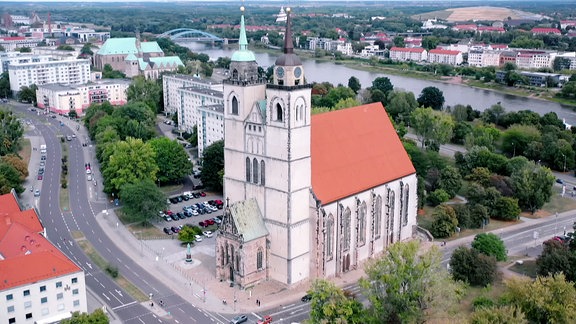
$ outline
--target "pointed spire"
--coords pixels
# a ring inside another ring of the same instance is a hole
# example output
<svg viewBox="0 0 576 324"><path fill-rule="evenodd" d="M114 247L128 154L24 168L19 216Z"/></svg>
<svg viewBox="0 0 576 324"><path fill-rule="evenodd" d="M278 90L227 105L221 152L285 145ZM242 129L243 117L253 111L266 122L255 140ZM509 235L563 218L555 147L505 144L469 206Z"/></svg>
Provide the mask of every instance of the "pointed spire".
<svg viewBox="0 0 576 324"><path fill-rule="evenodd" d="M239 50L247 50L248 46L248 44L245 27L244 12L245 8L242 5L240 9L242 13L240 25L239 47Z"/></svg>
<svg viewBox="0 0 576 324"><path fill-rule="evenodd" d="M284 51L282 51L286 54L290 54L293 53L293 44L291 28L291 8L287 6L286 11L287 17L285 34Z"/></svg>

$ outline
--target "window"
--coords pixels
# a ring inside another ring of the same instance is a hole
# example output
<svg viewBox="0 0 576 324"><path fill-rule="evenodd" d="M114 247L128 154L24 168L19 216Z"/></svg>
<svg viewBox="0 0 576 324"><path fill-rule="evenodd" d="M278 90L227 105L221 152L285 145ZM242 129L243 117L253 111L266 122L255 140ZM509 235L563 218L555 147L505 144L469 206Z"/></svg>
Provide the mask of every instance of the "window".
<svg viewBox="0 0 576 324"><path fill-rule="evenodd" d="M32 304L31 305L31 301L26 301L24 304L25 309L30 308L31 308Z"/></svg>
<svg viewBox="0 0 576 324"><path fill-rule="evenodd" d="M42 304L47 303L47 297L43 297L42 296L41 301Z"/></svg>
<svg viewBox="0 0 576 324"><path fill-rule="evenodd" d="M27 313L25 316L26 319L31 319L32 317L32 313Z"/></svg>
<svg viewBox="0 0 576 324"><path fill-rule="evenodd" d="M330 214L326 223L326 256L329 261L333 258L333 249L334 227L334 218L332 214Z"/></svg>
<svg viewBox="0 0 576 324"><path fill-rule="evenodd" d="M14 318L10 318L8 323L11 324L16 323L16 319Z"/></svg>
<svg viewBox="0 0 576 324"><path fill-rule="evenodd" d="M260 165L260 169L261 173L260 180L261 185L265 185L265 162L262 160L261 159Z"/></svg>
<svg viewBox="0 0 576 324"><path fill-rule="evenodd" d="M359 216L358 222L359 220L358 228L359 234L358 241L360 246L364 245L366 241L366 222L367 206L365 202L362 202L359 212Z"/></svg>
<svg viewBox="0 0 576 324"><path fill-rule="evenodd" d="M282 107L278 102L276 105L276 113L275 118L276 116L276 121L282 122L283 118L283 111Z"/></svg>
<svg viewBox="0 0 576 324"><path fill-rule="evenodd" d="M388 211L389 223L390 233L391 235L394 231L394 227L395 209L395 193L393 190L389 189L388 196L389 201L388 206Z"/></svg>
<svg viewBox="0 0 576 324"><path fill-rule="evenodd" d="M57 300L63 299L63 293L58 293L57 296Z"/></svg>
<svg viewBox="0 0 576 324"><path fill-rule="evenodd" d="M78 307L80 305L80 301L78 300L74 300L73 302L73 306L76 307Z"/></svg>
<svg viewBox="0 0 576 324"><path fill-rule="evenodd" d="M236 267L237 271L240 271L240 255L238 252L236 255Z"/></svg>
<svg viewBox="0 0 576 324"><path fill-rule="evenodd" d="M71 284L77 284L78 282L78 278L72 278L71 282L73 283Z"/></svg>
<svg viewBox="0 0 576 324"><path fill-rule="evenodd" d="M259 270L263 269L263 251L261 247L259 247L257 253L257 269Z"/></svg>
<svg viewBox="0 0 576 324"><path fill-rule="evenodd" d="M49 309L47 308L42 308L41 313L43 316L48 315L49 313Z"/></svg>
<svg viewBox="0 0 576 324"><path fill-rule="evenodd" d="M234 96L232 99L232 112L230 112L234 115L238 115L239 107L238 109L239 105L237 98Z"/></svg>
<svg viewBox="0 0 576 324"><path fill-rule="evenodd" d="M23 292L23 296L30 296L30 290L26 290Z"/></svg>
<svg viewBox="0 0 576 324"><path fill-rule="evenodd" d="M46 286L45 285L40 287L40 292L45 292L46 290Z"/></svg>
<svg viewBox="0 0 576 324"><path fill-rule="evenodd" d="M250 182L251 180L251 162L249 157L247 157L246 160L246 182Z"/></svg>
<svg viewBox="0 0 576 324"><path fill-rule="evenodd" d="M342 250L347 252L350 248L351 231L350 227L351 219L351 210L347 207L342 217L343 237Z"/></svg>
<svg viewBox="0 0 576 324"><path fill-rule="evenodd" d="M62 311L66 308L65 307L64 303L59 303L61 304L58 304L57 309L58 311Z"/></svg>
<svg viewBox="0 0 576 324"><path fill-rule="evenodd" d="M10 294L6 295L6 300L8 301L13 300L13 294Z"/></svg>
<svg viewBox="0 0 576 324"><path fill-rule="evenodd" d="M382 196L378 195L375 202L374 223L375 228L374 229L374 234L376 238L380 237L381 233L382 219Z"/></svg>
<svg viewBox="0 0 576 324"><path fill-rule="evenodd" d="M56 282L56 288L61 288L62 286L62 282L60 281L58 282Z"/></svg>
<svg viewBox="0 0 576 324"><path fill-rule="evenodd" d="M408 205L409 207L409 187L407 183L404 187L403 192L404 190L403 205L403 226L407 226L408 222L409 210Z"/></svg>
<svg viewBox="0 0 576 324"><path fill-rule="evenodd" d="M73 295L78 295L79 294L79 290L77 289L73 289L72 291Z"/></svg>
<svg viewBox="0 0 576 324"><path fill-rule="evenodd" d="M258 182L259 171L258 170L258 162L255 157L253 160L253 166L252 164L253 170L253 175L252 173L253 179L253 183L257 184Z"/></svg>
<svg viewBox="0 0 576 324"><path fill-rule="evenodd" d="M9 313L14 312L14 306L8 306L7 309L8 314Z"/></svg>

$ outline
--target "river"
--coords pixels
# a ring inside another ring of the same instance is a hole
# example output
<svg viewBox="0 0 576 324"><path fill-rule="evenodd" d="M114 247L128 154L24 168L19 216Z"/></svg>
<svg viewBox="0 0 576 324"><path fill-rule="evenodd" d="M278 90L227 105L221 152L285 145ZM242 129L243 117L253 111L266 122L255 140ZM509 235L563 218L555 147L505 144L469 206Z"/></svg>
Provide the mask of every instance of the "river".
<svg viewBox="0 0 576 324"><path fill-rule="evenodd" d="M511 95L493 91L460 85L393 75L357 70L330 62L323 62L303 58L302 60L307 82L329 82L335 85L340 84L347 85L348 79L352 76L358 78L363 88L369 87L374 79L384 76L389 78L396 89L402 89L413 92L417 98L424 87L435 86L443 92L445 99L445 105L453 106L457 104L470 105L475 109L482 111L499 102L507 111L531 110L542 115L549 112L556 112L559 117L571 125L576 125L576 113L570 106L548 101ZM184 43L180 45L188 47L193 51L208 54L214 61L219 57L230 57L237 48L226 48L214 47L198 43ZM256 59L259 65L265 68L273 65L276 59L281 53L275 54L255 52Z"/></svg>

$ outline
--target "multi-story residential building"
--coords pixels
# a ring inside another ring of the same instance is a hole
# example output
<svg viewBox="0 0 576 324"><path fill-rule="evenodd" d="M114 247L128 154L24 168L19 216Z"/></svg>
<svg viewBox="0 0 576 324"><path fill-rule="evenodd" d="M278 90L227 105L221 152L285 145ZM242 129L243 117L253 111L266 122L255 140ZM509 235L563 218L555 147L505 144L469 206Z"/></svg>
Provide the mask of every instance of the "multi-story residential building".
<svg viewBox="0 0 576 324"><path fill-rule="evenodd" d="M113 105L124 105L127 101L127 90L130 84L130 80L113 79L109 79L81 85L64 85L58 84L40 85L36 92L37 104L39 108L47 109L49 111L61 114L67 114L74 109L78 115L83 115L85 109L94 103L99 103L108 102Z"/></svg>
<svg viewBox="0 0 576 324"><path fill-rule="evenodd" d="M10 64L17 63L34 63L47 62L51 61L51 57L47 55L37 55L28 53L14 52L0 52L0 73L8 72Z"/></svg>
<svg viewBox="0 0 576 324"><path fill-rule="evenodd" d="M500 66L500 51L475 50L471 50L468 54L468 62L469 66L481 67L492 66Z"/></svg>
<svg viewBox="0 0 576 324"><path fill-rule="evenodd" d="M94 66L101 71L107 63L115 70L125 73L127 77L132 77L142 75L149 79L157 79L162 72L167 72L176 71L179 66L183 66L181 59L177 56L164 56L164 53L157 42L141 42L138 37L135 38L109 38L94 56Z"/></svg>
<svg viewBox="0 0 576 324"><path fill-rule="evenodd" d="M367 57L376 56L383 57L385 53L385 50L380 50L379 45L368 45L364 47L360 54L361 57Z"/></svg>
<svg viewBox="0 0 576 324"><path fill-rule="evenodd" d="M35 84L38 86L46 84L83 84L89 82L91 78L90 69L90 61L86 59L73 59L69 60L43 62L13 63L8 66L10 82L10 87L12 91L19 91L22 86L28 86Z"/></svg>
<svg viewBox="0 0 576 324"><path fill-rule="evenodd" d="M354 54L353 53L352 43L348 42L343 43L345 44L338 44L336 50L344 55L350 56Z"/></svg>
<svg viewBox="0 0 576 324"><path fill-rule="evenodd" d="M39 218L35 209L22 210L14 191L10 193L0 196L0 310L0 322L5 323L56 323L63 319L70 318L73 312L87 312L87 306L85 276L83 270L46 239L46 232Z"/></svg>
<svg viewBox="0 0 576 324"><path fill-rule="evenodd" d="M533 35L545 35L550 34L561 35L561 31L559 29L555 28L542 28L536 27L531 30L531 31Z"/></svg>
<svg viewBox="0 0 576 324"><path fill-rule="evenodd" d="M198 118L197 122L198 146L198 153L201 157L204 149L217 141L224 139L224 105L222 104L202 106L197 108L197 114Z"/></svg>
<svg viewBox="0 0 576 324"><path fill-rule="evenodd" d="M547 68L552 67L555 58L558 52L539 50L529 50L517 49L516 51L517 55L515 65L520 69L530 69Z"/></svg>
<svg viewBox="0 0 576 324"><path fill-rule="evenodd" d="M164 75L162 79L163 81L163 93L164 109L167 114L171 114L179 111L183 101L181 95L178 91L179 88L191 87L208 89L223 92L223 84L212 80L202 79L196 76L177 74L174 75Z"/></svg>
<svg viewBox="0 0 576 324"><path fill-rule="evenodd" d="M504 66L507 62L508 63L516 64L516 58L517 54L515 51L509 50L504 50L506 51L502 51L500 55L500 66Z"/></svg>
<svg viewBox="0 0 576 324"><path fill-rule="evenodd" d="M570 52L566 53L563 53L556 56L559 57L566 59L564 60L568 60L566 64L565 62L562 67L562 69L576 70L576 53L574 52Z"/></svg>
<svg viewBox="0 0 576 324"><path fill-rule="evenodd" d="M219 104L223 104L223 95L221 91L204 88L192 87L185 87L177 90L181 99L181 103L178 112L178 121L179 129L191 133L195 125L196 127L198 120L198 108L204 106L209 106Z"/></svg>
<svg viewBox="0 0 576 324"><path fill-rule="evenodd" d="M24 48L22 47L32 48L36 47L42 40L42 38L28 37L16 36L14 37L0 37L0 45L7 51L12 51L18 48Z"/></svg>
<svg viewBox="0 0 576 324"><path fill-rule="evenodd" d="M447 50L439 49L433 49L428 52L428 61L432 63L436 63L452 65L457 65L463 63L462 52L458 51Z"/></svg>
<svg viewBox="0 0 576 324"><path fill-rule="evenodd" d="M423 48L415 48L417 47L410 48L392 47L389 52L390 58L391 60L400 61L411 61L418 62L427 60L428 56L428 52Z"/></svg>

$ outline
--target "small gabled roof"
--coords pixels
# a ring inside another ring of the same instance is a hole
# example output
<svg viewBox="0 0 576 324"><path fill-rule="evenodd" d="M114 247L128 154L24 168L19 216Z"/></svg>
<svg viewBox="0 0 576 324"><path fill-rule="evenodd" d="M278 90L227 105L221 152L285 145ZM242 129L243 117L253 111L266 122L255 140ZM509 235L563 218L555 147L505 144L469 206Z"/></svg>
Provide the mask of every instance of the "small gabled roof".
<svg viewBox="0 0 576 324"><path fill-rule="evenodd" d="M183 62L181 60L178 56L165 56L161 57L150 57L148 61L154 65L157 65L161 67L173 67L182 66Z"/></svg>
<svg viewBox="0 0 576 324"><path fill-rule="evenodd" d="M257 202L254 198L250 198L250 199L234 203L229 208L235 226L239 235L242 235L244 242L248 242L261 237L265 236L269 234L264 223L262 215Z"/></svg>
<svg viewBox="0 0 576 324"><path fill-rule="evenodd" d="M143 53L163 53L163 52L158 43L154 41L149 41L151 42L141 42L140 45L141 49Z"/></svg>
<svg viewBox="0 0 576 324"><path fill-rule="evenodd" d="M312 115L311 124L311 153L312 187L316 196L324 205L355 194L390 182L415 173L415 169L398 136L382 104L379 102L345 109Z"/></svg>

